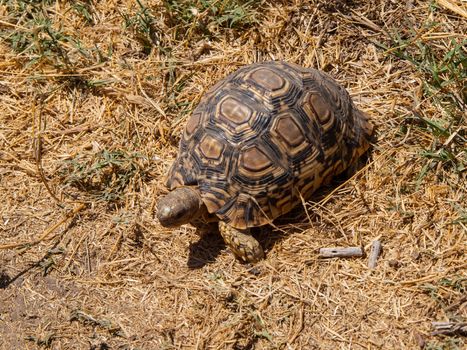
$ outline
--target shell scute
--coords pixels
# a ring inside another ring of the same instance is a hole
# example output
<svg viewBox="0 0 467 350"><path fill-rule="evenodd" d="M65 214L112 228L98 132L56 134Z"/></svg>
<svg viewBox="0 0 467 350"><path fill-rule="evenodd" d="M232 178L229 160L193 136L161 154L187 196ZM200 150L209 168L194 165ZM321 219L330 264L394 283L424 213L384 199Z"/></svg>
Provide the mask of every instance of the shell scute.
<svg viewBox="0 0 467 350"><path fill-rule="evenodd" d="M199 149L201 153L204 157L209 159L212 160L219 160L221 157L222 153L224 149L224 144L215 138L207 134L201 141L199 145Z"/></svg>
<svg viewBox="0 0 467 350"><path fill-rule="evenodd" d="M229 123L233 123L239 125L248 122L253 114L253 110L245 104L231 96L227 96L225 99L220 102L219 107L219 116L226 119Z"/></svg>
<svg viewBox="0 0 467 350"><path fill-rule="evenodd" d="M258 85L264 89L270 91L274 91L279 90L286 85L286 81L278 74L272 70L267 68L260 68L255 70L248 76L247 81L251 82Z"/></svg>

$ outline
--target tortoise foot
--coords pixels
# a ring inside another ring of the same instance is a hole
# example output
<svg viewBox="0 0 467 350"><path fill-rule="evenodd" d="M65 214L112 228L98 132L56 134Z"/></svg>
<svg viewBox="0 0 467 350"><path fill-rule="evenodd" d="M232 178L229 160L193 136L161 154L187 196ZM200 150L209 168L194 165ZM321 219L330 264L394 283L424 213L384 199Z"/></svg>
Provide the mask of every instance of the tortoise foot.
<svg viewBox="0 0 467 350"><path fill-rule="evenodd" d="M261 260L264 256L264 252L261 246L257 240L250 234L248 230L243 231L236 229L221 221L219 224L219 230L226 244L232 251L237 257L246 262L252 263Z"/></svg>

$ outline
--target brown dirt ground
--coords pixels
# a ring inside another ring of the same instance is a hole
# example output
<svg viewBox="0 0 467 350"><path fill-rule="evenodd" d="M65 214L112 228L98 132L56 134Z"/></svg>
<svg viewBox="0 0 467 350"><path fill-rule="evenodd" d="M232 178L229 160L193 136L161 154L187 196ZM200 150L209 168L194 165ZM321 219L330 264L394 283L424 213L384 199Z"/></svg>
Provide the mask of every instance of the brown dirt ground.
<svg viewBox="0 0 467 350"><path fill-rule="evenodd" d="M467 39L467 21L460 12L467 9L462 1L263 1L250 7L249 14L231 28L211 10L188 11L187 20L160 1L143 1L149 10L144 14L136 1L101 0L77 2L55 1L0 1L0 197L0 349L463 349L467 341L461 336L433 336L431 321L466 321L466 171L420 155L424 151L448 147L465 165L465 115L448 134L436 135L421 120L445 120L442 107L423 91L425 74L408 60L396 57L377 43L395 47L391 37L430 45L437 54L449 51L455 43ZM235 260L217 236L198 237L190 226L175 230L161 228L153 218L156 199L165 192L162 178L176 155L178 139L187 117L209 86L243 64L270 59L281 59L327 71L348 89L359 107L370 115L377 128L377 139L366 167L353 178L320 194L306 206L309 215L280 221L275 230L258 232L268 256L252 267ZM364 246L367 252L373 239L381 239L384 250L374 271L367 268L367 258L323 260L316 258L319 247ZM145 14L152 17L151 25L144 27ZM225 1L211 1L221 11ZM189 1L169 1L184 7Z"/></svg>

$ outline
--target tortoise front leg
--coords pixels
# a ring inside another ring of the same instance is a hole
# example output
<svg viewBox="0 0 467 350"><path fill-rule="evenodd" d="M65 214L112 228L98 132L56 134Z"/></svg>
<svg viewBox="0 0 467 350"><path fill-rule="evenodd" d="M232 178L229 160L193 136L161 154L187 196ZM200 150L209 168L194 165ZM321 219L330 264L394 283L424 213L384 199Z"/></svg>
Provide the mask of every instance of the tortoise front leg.
<svg viewBox="0 0 467 350"><path fill-rule="evenodd" d="M226 244L232 251L235 255L243 260L243 261L252 263L260 260L264 257L264 253L262 248L258 241L249 233L249 230L242 231L234 228L220 220L219 225L219 230Z"/></svg>

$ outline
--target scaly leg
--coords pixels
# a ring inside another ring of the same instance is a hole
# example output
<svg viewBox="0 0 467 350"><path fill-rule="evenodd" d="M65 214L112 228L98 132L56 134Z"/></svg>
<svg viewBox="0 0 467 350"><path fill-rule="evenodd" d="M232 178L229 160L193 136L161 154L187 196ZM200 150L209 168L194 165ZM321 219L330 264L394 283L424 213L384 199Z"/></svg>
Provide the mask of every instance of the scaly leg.
<svg viewBox="0 0 467 350"><path fill-rule="evenodd" d="M230 226L220 220L219 225L219 230L226 244L232 251L235 255L243 260L243 261L252 263L260 260L264 257L264 253L262 248L258 241L251 235L249 234L248 230L243 231L243 232Z"/></svg>

